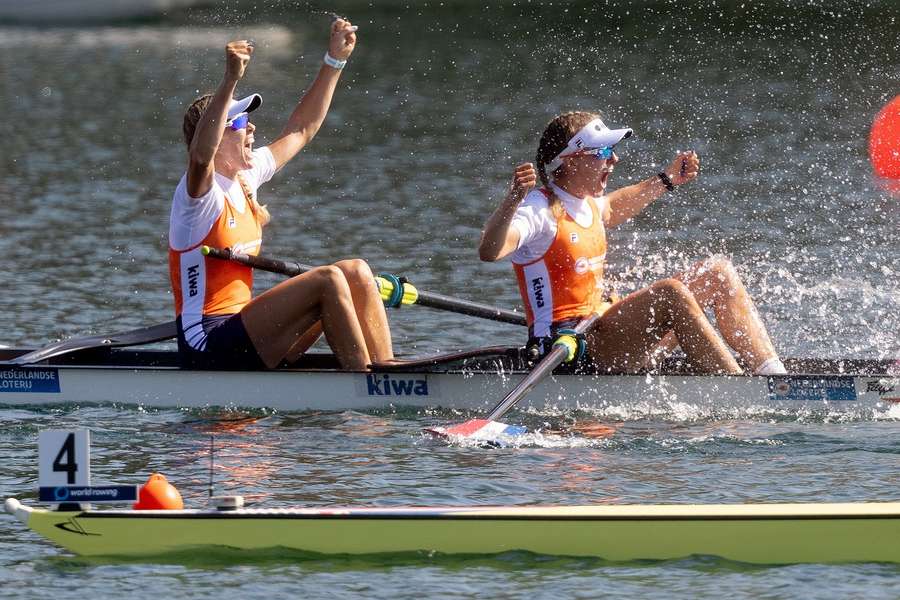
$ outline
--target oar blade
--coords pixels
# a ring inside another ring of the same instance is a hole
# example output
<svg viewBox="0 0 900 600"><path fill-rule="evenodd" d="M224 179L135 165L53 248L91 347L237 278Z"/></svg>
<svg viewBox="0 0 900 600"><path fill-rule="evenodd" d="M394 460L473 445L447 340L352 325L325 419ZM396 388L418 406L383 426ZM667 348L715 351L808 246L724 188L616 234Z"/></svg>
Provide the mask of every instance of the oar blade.
<svg viewBox="0 0 900 600"><path fill-rule="evenodd" d="M70 354L75 352L100 348L112 348L142 345L168 340L177 336L176 322L173 321L130 331L120 332L108 335L99 335L80 338L75 338L55 343L20 356L10 361L11 364L24 365L35 363Z"/></svg>
<svg viewBox="0 0 900 600"><path fill-rule="evenodd" d="M426 428L425 432L436 437L445 438L460 438L476 440L494 440L522 435L528 430L523 426L506 424L501 422L482 419L474 419L448 427L440 427Z"/></svg>
<svg viewBox="0 0 900 600"><path fill-rule="evenodd" d="M485 442L490 445L506 445L502 442L510 436L523 435L527 429L520 426L510 426L495 420L500 418L526 395L534 387L552 373L555 368L564 362L576 359L579 346L583 352L583 340L579 342L579 337L590 329L599 317L595 312L580 321L575 330L559 336L553 347L535 366L491 411L486 419L476 419L446 428L436 427L425 431L443 438L456 437ZM491 440L497 440L496 444Z"/></svg>

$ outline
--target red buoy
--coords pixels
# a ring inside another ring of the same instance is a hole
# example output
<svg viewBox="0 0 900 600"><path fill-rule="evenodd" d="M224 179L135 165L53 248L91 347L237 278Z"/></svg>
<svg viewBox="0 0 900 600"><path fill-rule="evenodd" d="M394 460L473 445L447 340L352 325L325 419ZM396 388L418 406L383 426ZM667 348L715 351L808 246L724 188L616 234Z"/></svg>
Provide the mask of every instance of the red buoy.
<svg viewBox="0 0 900 600"><path fill-rule="evenodd" d="M182 497L178 491L173 485L169 483L163 475L158 473L153 473L139 491L139 500L132 506L136 510L179 510L184 508Z"/></svg>
<svg viewBox="0 0 900 600"><path fill-rule="evenodd" d="M900 179L900 96L897 96L883 108L875 118L871 129L869 141L869 152L871 163L876 174L881 177L891 179Z"/></svg>

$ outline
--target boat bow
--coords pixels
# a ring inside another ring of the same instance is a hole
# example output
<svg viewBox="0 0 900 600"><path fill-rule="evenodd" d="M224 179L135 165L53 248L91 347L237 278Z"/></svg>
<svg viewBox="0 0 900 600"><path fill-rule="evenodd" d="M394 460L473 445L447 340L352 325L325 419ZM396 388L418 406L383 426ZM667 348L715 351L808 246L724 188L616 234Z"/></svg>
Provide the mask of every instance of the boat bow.
<svg viewBox="0 0 900 600"><path fill-rule="evenodd" d="M5 508L6 512L14 516L24 524L27 525L31 514L34 509L24 505L14 498L8 498L5 502Z"/></svg>

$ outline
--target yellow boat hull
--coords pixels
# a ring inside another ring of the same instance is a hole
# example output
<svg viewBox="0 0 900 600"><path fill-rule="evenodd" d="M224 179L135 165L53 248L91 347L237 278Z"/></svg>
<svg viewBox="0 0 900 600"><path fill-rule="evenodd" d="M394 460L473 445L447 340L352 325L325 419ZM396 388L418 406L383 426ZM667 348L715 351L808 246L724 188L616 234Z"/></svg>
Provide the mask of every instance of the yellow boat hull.
<svg viewBox="0 0 900 600"><path fill-rule="evenodd" d="M765 564L869 562L900 562L900 503L713 505L629 505L623 506L388 509L269 509L152 511L110 510L59 512L28 508L10 499L6 507L40 535L77 554L91 556L156 556L203 547L220 547L247 550L286 548L313 553L354 555L424 551L451 554L491 554L517 550L549 555L599 557L614 561L675 559L695 555L712 555L736 561Z"/></svg>

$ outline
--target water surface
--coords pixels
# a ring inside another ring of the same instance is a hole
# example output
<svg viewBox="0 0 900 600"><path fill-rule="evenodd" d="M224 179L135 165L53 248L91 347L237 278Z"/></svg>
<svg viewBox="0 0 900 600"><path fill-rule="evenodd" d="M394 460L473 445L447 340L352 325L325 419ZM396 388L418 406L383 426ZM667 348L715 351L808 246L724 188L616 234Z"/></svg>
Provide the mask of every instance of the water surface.
<svg viewBox="0 0 900 600"><path fill-rule="evenodd" d="M871 118L899 90L897 7L888 2L770 2L512 4L498 9L463 3L417 7L349 5L345 9L360 27L360 43L340 84L332 111L315 141L262 192L276 220L267 231L266 253L313 264L362 255L378 269L407 275L421 288L515 308L520 304L509 264L478 263L475 248L482 223L502 196L514 164L532 159L540 131L554 113L572 109L603 109L610 123L634 127L611 187L650 177L679 149L694 148L703 158L702 176L611 233L610 268L623 290L633 289L712 254L726 254L737 264L784 356L886 358L900 355L900 254L897 249L900 203L872 179L865 151ZM533 436L518 447L494 450L436 444L421 437L420 428L472 416L445 411L308 414L179 411L119 406L0 408L0 496L35 497L37 432L44 427L92 427L95 482L137 483L155 469L166 473L194 506L206 495L208 435L216 434L218 491L253 494L267 505L423 505L882 501L897 500L900 437L895 413L832 417L791 412L620 414L512 414L533 427L599 420L617 428L611 438ZM171 194L185 164L180 117L190 99L215 87L222 73L222 45L232 37L254 37L259 47L240 90L261 92L266 104L254 115L260 141L272 140L321 59L327 20L298 4L227 5L182 13L157 21L72 28L0 27L0 97L10 118L0 159L2 280L7 282L0 343L35 346L70 336L138 327L172 318L164 242ZM311 559L297 556L225 557L121 564L74 559L0 518L0 564L4 597L112 595L152 589L203 597L319 596L594 597L601 594L642 597L897 597L898 567L889 565L751 567L706 557L628 565L512 553L496 557L384 557ZM409 355L521 340L519 328L424 309L390 313L398 353ZM261 274L256 287L264 290L279 278Z"/></svg>

